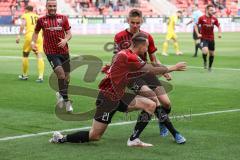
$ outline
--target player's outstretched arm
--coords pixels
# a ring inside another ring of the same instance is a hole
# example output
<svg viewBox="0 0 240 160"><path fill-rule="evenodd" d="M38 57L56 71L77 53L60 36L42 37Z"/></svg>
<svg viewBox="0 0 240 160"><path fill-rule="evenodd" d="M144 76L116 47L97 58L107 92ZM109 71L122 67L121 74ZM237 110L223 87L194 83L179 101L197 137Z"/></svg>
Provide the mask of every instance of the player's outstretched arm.
<svg viewBox="0 0 240 160"><path fill-rule="evenodd" d="M162 75L170 72L177 71L185 71L187 67L186 62L180 62L178 63L173 66L167 67L163 65L154 66L151 64L146 64L143 68L142 66L141 71L147 72L151 72L153 74L158 75Z"/></svg>

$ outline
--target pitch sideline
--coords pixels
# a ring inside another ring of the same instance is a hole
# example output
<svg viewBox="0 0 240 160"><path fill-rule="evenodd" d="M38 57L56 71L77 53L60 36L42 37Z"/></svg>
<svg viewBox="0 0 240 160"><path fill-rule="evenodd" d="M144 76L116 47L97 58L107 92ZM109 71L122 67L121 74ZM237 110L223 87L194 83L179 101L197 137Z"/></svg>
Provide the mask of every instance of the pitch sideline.
<svg viewBox="0 0 240 160"><path fill-rule="evenodd" d="M176 118L180 118L193 117L209 115L212 115L224 113L239 112L240 110L240 109L233 109L231 110L226 110L210 112L201 113L191 114L179 116L174 116L175 119ZM19 136L6 137L0 138L0 141L5 141L19 139L31 137L36 137L44 135L52 134L55 131L46 131L48 132L43 132L32 134L19 135ZM89 126L87 127L76 128L61 130L58 131L62 132L68 132L82 130L90 129L91 127ZM108 126L111 126L127 125L130 124L137 122L135 121L130 121L126 122L123 122L113 123ZM169 117L172 118L174 118L173 117Z"/></svg>

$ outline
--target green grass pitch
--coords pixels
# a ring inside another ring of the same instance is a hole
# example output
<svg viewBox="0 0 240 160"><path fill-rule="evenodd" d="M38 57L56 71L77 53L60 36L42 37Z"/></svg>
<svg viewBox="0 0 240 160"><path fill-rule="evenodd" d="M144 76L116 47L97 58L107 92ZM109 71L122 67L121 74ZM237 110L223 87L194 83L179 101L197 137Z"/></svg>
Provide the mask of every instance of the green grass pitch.
<svg viewBox="0 0 240 160"><path fill-rule="evenodd" d="M50 88L48 82L49 75L53 72L45 57L45 81L41 85L35 82L37 76L36 61L34 55L31 55L30 64L29 81L20 81L17 77L21 72L21 49L23 40L20 45L15 44L15 36L0 36L0 43L0 152L0 160L55 160L78 159L90 160L95 159L108 160L117 159L121 160L128 159L153 159L157 160L161 159L210 160L235 160L239 159L240 153L240 111L235 109L240 109L240 38L240 33L235 33L223 33L223 39L216 39L216 56L214 64L213 72L210 73L202 68L202 61L200 51L197 58L192 57L194 49L192 37L191 33L179 34L180 47L184 54L181 56L174 55L172 44L169 45L169 57L163 57L158 54L159 59L163 64L172 65L179 61L186 61L189 66L187 72L182 72L172 73L173 79L170 83L173 85L173 89L169 94L172 104L173 109L172 113L174 126L187 138L187 143L183 145L178 145L173 141L171 136L163 138L159 136L159 129L156 121L152 121L142 134L141 139L146 142L152 143L155 147L147 148L130 148L125 145L134 127L134 123L109 127L103 137L99 142L92 142L88 144L65 144L55 145L48 142L51 134L42 135L9 140L3 140L4 138L53 131L86 127L91 125L91 120L70 122L61 120L57 118L54 111L55 105L55 91ZM112 54L103 50L104 43L112 42L113 35L91 35L89 36L74 36L69 44L72 56L83 55L93 55L98 57L105 63L110 62ZM71 76L71 85L86 86L95 89L104 75L99 74L95 82L91 83L87 83L83 81L83 76L87 67L80 67L73 72ZM94 107L95 99L84 96L71 95L76 112L83 112L89 110ZM119 122L136 120L136 113L130 114L127 119L125 114L119 113L113 118L113 123ZM161 52L164 35L154 34L155 42L158 48L157 54ZM203 113L216 112L219 111L228 111L220 114L215 113L206 115L194 116L194 114ZM189 117L178 118L177 116L186 115L193 115ZM232 112L227 112L230 110L236 110Z"/></svg>

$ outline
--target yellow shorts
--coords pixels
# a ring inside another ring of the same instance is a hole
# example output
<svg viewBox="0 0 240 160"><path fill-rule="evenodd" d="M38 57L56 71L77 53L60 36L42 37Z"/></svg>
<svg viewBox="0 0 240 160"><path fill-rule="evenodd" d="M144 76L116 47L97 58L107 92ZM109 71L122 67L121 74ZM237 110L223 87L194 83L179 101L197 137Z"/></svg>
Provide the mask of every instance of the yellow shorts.
<svg viewBox="0 0 240 160"><path fill-rule="evenodd" d="M168 40L168 41L172 39L177 39L177 37L176 33L172 32L168 32L166 36L166 40Z"/></svg>
<svg viewBox="0 0 240 160"><path fill-rule="evenodd" d="M31 46L32 34L28 34L24 36L24 39L23 52L30 52L32 50ZM43 41L42 36L40 33L38 37L37 44L36 42L37 48L39 53L43 53Z"/></svg>

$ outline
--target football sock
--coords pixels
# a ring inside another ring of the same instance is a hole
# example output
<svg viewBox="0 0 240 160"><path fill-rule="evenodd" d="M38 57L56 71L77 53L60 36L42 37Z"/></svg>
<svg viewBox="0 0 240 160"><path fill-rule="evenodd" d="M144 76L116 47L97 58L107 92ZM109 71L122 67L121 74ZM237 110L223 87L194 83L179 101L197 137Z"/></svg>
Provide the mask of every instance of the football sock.
<svg viewBox="0 0 240 160"><path fill-rule="evenodd" d="M38 58L38 68L39 78L43 79L44 69L44 62L43 58Z"/></svg>
<svg viewBox="0 0 240 160"><path fill-rule="evenodd" d="M163 45L163 53L167 53L168 47L168 42L164 42Z"/></svg>
<svg viewBox="0 0 240 160"><path fill-rule="evenodd" d="M198 50L198 49L200 46L200 44L198 42L195 46L195 52L194 56L197 56Z"/></svg>
<svg viewBox="0 0 240 160"><path fill-rule="evenodd" d="M151 115L148 113L144 111L142 111L139 116L137 122L135 126L134 131L130 138L131 142L132 141L137 138L139 138L140 135L151 119Z"/></svg>
<svg viewBox="0 0 240 160"><path fill-rule="evenodd" d="M162 107L160 107L158 106L155 111L155 114L159 120L159 123L161 123L165 125L166 127L175 138L176 133L178 133L178 132L174 127L169 118L167 114L166 109L165 109ZM169 110L168 108L169 114L171 110L171 109Z"/></svg>
<svg viewBox="0 0 240 160"><path fill-rule="evenodd" d="M174 42L174 48L176 53L178 53L180 51L178 42Z"/></svg>
<svg viewBox="0 0 240 160"><path fill-rule="evenodd" d="M214 56L211 56L210 54L209 59L209 68L211 68L214 60Z"/></svg>
<svg viewBox="0 0 240 160"><path fill-rule="evenodd" d="M205 64L207 61L207 54L202 54L202 56Z"/></svg>
<svg viewBox="0 0 240 160"><path fill-rule="evenodd" d="M59 91L60 95L63 97L64 101L68 101L68 91L67 87L68 89L68 84L65 79L58 79Z"/></svg>
<svg viewBox="0 0 240 160"><path fill-rule="evenodd" d="M77 143L82 143L89 142L89 131L81 131L71 134L65 135L67 136L63 138L62 141L66 142Z"/></svg>
<svg viewBox="0 0 240 160"><path fill-rule="evenodd" d="M23 57L22 60L22 68L23 76L27 76L28 75L29 65L29 61L28 57Z"/></svg>

